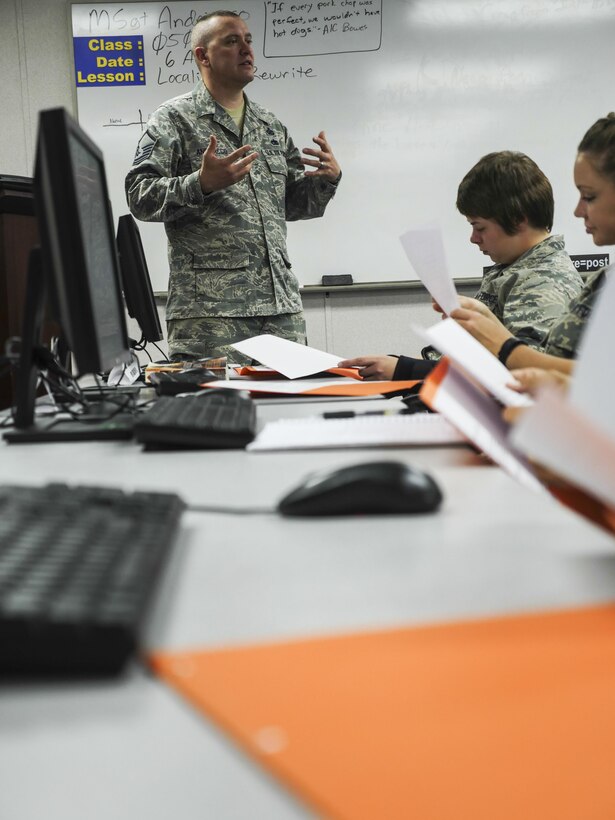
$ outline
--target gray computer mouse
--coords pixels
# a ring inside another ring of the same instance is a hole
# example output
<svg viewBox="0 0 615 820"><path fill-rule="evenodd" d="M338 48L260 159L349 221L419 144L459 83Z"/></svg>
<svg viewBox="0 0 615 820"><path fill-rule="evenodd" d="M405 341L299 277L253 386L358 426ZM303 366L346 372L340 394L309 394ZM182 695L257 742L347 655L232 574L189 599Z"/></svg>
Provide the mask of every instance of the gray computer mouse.
<svg viewBox="0 0 615 820"><path fill-rule="evenodd" d="M438 508L442 500L441 490L431 476L404 463L395 461L375 461L356 464L328 471L308 475L303 482L280 500L277 509L282 515L307 516L361 514L419 513L432 511Z"/></svg>

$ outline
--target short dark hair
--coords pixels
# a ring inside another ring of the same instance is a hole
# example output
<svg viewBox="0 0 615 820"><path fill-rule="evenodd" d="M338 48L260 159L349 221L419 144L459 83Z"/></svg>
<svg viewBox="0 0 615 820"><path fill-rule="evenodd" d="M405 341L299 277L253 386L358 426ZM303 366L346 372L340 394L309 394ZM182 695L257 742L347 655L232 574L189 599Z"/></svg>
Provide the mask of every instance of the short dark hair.
<svg viewBox="0 0 615 820"><path fill-rule="evenodd" d="M536 163L523 153L512 151L501 151L484 155L465 176L459 185L456 206L464 216L492 219L509 235L517 233L520 224L525 218L533 228L550 231L553 223L554 205L552 185Z"/></svg>
<svg viewBox="0 0 615 820"><path fill-rule="evenodd" d="M243 18L241 14L233 11L221 9L204 14L198 17L195 22L191 34L191 47L193 52L196 47L206 47L209 40L207 33L208 27L199 25L208 22L213 18L222 17Z"/></svg>
<svg viewBox="0 0 615 820"><path fill-rule="evenodd" d="M612 112L596 121L585 134L578 146L578 152L586 154L597 171L615 184L615 113Z"/></svg>

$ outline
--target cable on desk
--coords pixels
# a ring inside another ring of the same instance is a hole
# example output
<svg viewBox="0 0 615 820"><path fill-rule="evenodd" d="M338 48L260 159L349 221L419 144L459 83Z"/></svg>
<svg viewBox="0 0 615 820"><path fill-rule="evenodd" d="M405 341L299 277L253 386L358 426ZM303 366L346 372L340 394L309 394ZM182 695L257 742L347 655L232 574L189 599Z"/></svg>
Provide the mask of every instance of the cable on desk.
<svg viewBox="0 0 615 820"><path fill-rule="evenodd" d="M210 513L248 515L256 515L260 514L267 515L277 515L277 510L274 508L247 508L218 506L200 505L187 505L185 509L188 512Z"/></svg>

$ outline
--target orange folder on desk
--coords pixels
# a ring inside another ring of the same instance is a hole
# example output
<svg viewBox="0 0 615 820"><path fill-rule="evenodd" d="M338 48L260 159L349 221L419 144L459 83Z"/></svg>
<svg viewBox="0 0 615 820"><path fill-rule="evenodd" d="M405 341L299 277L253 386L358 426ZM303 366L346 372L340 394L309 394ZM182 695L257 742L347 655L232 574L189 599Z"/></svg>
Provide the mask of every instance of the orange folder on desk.
<svg viewBox="0 0 615 820"><path fill-rule="evenodd" d="M236 367L235 371L238 375L252 378L267 379L280 379L285 377L274 369L258 366L245 365ZM359 368L351 368L333 367L324 372L334 375L353 378L353 379L362 380ZM318 374L314 374L311 378L319 378Z"/></svg>
<svg viewBox="0 0 615 820"><path fill-rule="evenodd" d="M334 396L359 398L369 396L382 396L408 391L421 382L416 380L400 381L377 381L348 379L344 380L303 380L299 379L278 381L265 379L255 380L216 380L205 383L200 387L217 390L222 389L247 391L259 397L267 395L306 396Z"/></svg>
<svg viewBox="0 0 615 820"><path fill-rule="evenodd" d="M326 818L345 820L609 820L615 817L615 605L580 610L507 617L231 649L153 654L152 667L167 681L234 738L249 753Z"/></svg>

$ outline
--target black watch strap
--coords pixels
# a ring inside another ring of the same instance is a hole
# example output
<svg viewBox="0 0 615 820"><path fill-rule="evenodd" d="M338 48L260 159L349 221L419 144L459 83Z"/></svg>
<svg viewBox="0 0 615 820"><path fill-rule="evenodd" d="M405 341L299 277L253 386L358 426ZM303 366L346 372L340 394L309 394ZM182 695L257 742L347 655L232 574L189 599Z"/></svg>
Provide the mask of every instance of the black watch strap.
<svg viewBox="0 0 615 820"><path fill-rule="evenodd" d="M497 355L497 357L501 363L505 365L510 355L515 348L521 345L526 345L523 340L513 336L505 340L500 349Z"/></svg>

